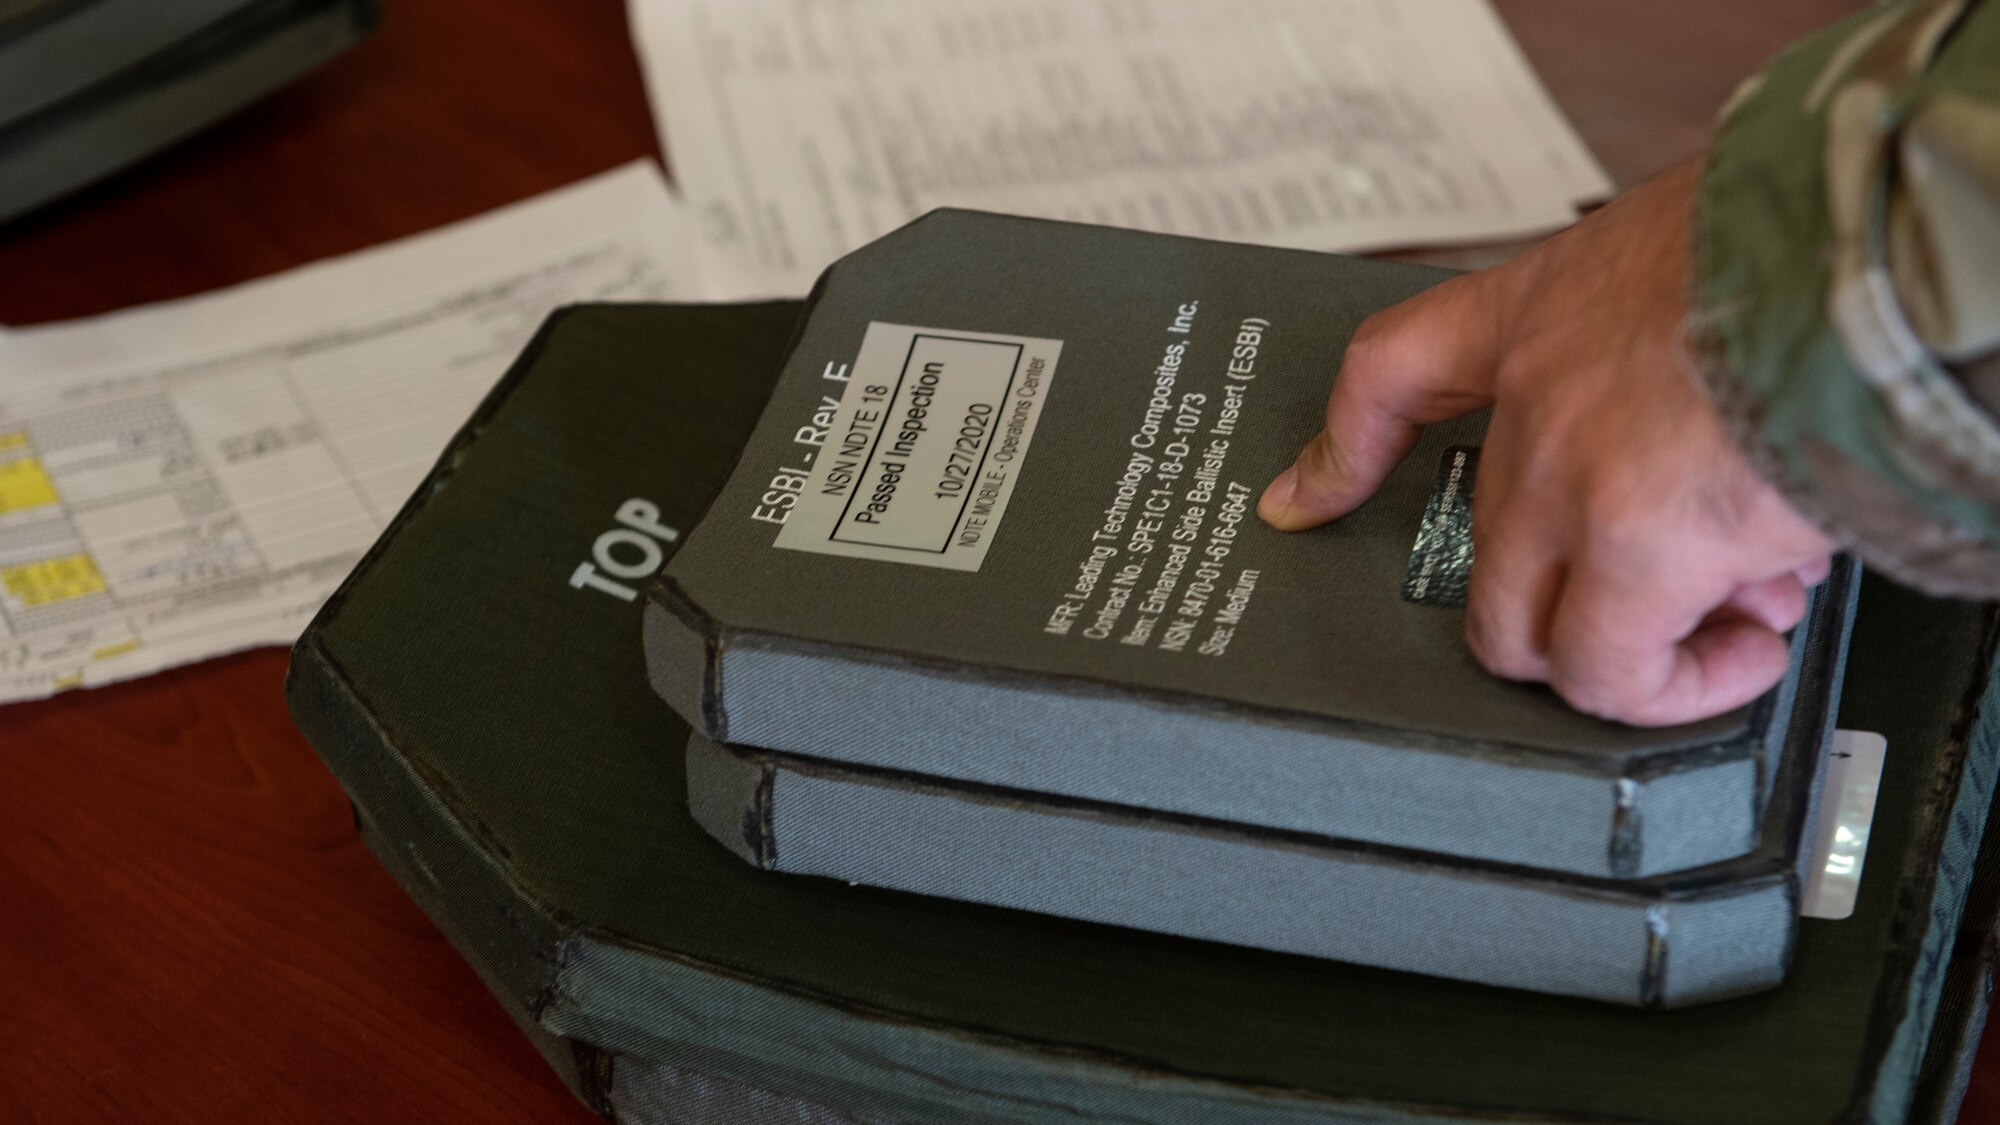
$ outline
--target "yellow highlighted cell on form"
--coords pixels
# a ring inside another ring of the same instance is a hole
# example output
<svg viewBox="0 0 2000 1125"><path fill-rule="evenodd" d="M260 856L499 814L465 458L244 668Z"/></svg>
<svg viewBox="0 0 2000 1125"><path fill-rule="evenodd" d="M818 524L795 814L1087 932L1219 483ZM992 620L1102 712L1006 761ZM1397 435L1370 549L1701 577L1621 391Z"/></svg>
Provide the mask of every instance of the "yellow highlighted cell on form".
<svg viewBox="0 0 2000 1125"><path fill-rule="evenodd" d="M87 596L104 591L106 582L88 554L77 554L0 569L0 588L28 608Z"/></svg>
<svg viewBox="0 0 2000 1125"><path fill-rule="evenodd" d="M0 452L6 452L18 449L25 448L28 444L27 434L23 432L0 434Z"/></svg>
<svg viewBox="0 0 2000 1125"><path fill-rule="evenodd" d="M25 457L0 464L0 516L15 511L53 504L58 501L55 489L40 461L32 457Z"/></svg>
<svg viewBox="0 0 2000 1125"><path fill-rule="evenodd" d="M140 648L140 643L136 638L128 640L93 650L92 655L93 660L105 660Z"/></svg>

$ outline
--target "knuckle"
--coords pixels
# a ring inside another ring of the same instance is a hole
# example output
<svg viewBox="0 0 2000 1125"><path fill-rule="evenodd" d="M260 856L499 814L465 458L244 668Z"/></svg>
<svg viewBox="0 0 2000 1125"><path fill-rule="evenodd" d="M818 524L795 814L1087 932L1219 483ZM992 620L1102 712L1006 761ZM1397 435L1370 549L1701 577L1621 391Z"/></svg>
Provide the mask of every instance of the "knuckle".
<svg viewBox="0 0 2000 1125"><path fill-rule="evenodd" d="M1469 607L1466 622L1466 642L1476 661L1489 672L1502 678L1514 680L1534 680L1542 676L1542 662L1523 637L1511 630L1491 612Z"/></svg>
<svg viewBox="0 0 2000 1125"><path fill-rule="evenodd" d="M1494 371L1494 384L1497 397L1503 401L1519 402L1530 397L1547 369L1547 365L1540 356L1526 349L1515 349L1502 356Z"/></svg>
<svg viewBox="0 0 2000 1125"><path fill-rule="evenodd" d="M1301 483L1316 485L1340 479L1343 475L1346 466L1344 457L1330 432L1324 430L1302 449L1297 461Z"/></svg>
<svg viewBox="0 0 2000 1125"><path fill-rule="evenodd" d="M1540 663L1528 657L1512 652L1499 652L1482 661L1482 667L1497 677L1518 682L1535 682L1543 678Z"/></svg>
<svg viewBox="0 0 2000 1125"><path fill-rule="evenodd" d="M1562 662L1551 668L1550 687L1573 708L1596 717L1615 720L1633 718L1643 705L1629 688L1614 678L1596 674L1594 670L1580 670L1571 662Z"/></svg>
<svg viewBox="0 0 2000 1125"><path fill-rule="evenodd" d="M1627 474L1612 472L1605 474L1588 489L1585 498L1585 523L1590 537L1600 547L1622 554L1646 551L1659 533L1662 514L1656 498L1634 483Z"/></svg>
<svg viewBox="0 0 2000 1125"><path fill-rule="evenodd" d="M1471 526L1474 560L1470 573L1465 620L1465 640L1476 661L1491 674L1510 680L1540 680L1546 676L1546 659L1537 642L1532 591L1523 579L1529 575L1522 549L1523 540L1514 521L1496 518L1476 503Z"/></svg>
<svg viewBox="0 0 2000 1125"><path fill-rule="evenodd" d="M1606 659L1603 653L1588 651L1587 647L1573 643L1551 654L1549 682L1551 688L1575 709L1600 718L1630 722L1643 721L1658 702L1642 674L1628 661Z"/></svg>
<svg viewBox="0 0 2000 1125"><path fill-rule="evenodd" d="M1347 360L1365 365L1369 361L1380 358L1384 352L1386 343L1395 336L1394 319L1386 309L1372 314L1363 319L1353 332L1346 350Z"/></svg>
<svg viewBox="0 0 2000 1125"><path fill-rule="evenodd" d="M1357 328L1345 349L1336 388L1342 383L1347 383L1349 392L1366 394L1376 381L1392 377L1399 367L1398 357L1403 350L1403 333L1401 325L1406 321L1406 317L1390 315L1396 310L1386 310L1369 316Z"/></svg>

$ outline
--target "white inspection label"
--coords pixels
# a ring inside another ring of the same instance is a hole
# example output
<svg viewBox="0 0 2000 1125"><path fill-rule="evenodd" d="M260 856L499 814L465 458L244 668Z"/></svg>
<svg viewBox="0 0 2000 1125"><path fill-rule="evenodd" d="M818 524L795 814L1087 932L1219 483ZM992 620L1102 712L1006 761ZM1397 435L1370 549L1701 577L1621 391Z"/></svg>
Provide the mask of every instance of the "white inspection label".
<svg viewBox="0 0 2000 1125"><path fill-rule="evenodd" d="M817 456L807 485L774 542L776 547L976 572L997 533L1025 460L1060 355L1061 341L954 329L928 328L873 322L869 326L826 441Z"/></svg>

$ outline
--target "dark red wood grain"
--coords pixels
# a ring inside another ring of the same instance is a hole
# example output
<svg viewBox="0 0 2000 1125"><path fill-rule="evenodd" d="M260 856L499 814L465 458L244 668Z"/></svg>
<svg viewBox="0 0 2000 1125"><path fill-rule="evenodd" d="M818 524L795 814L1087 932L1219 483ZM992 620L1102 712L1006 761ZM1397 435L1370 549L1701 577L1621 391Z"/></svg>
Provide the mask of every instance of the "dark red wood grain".
<svg viewBox="0 0 2000 1125"><path fill-rule="evenodd" d="M588 1120L470 971L356 840L345 799L288 721L279 690L286 657L272 648L48 701L0 708L0 1122L552 1122ZM0 230L0 325L56 320L207 290L430 228L658 151L621 5L613 0L385 0L385 24L371 40L305 81L179 148L70 201ZM1738 80L1791 37L1857 7L1851 0L1595 0L1504 0L1499 4L1547 82L1615 178L1626 184L1700 146L1707 121ZM2000 1039L1986 1040L1964 1121L2000 1121Z"/></svg>
<svg viewBox="0 0 2000 1125"><path fill-rule="evenodd" d="M594 1119L564 1088L455 952L358 843L346 799L289 724L278 694L286 660L280 650L260 650L120 686L6 709L0 743L0 1089L0 1117L27 1122L556 1122Z"/></svg>

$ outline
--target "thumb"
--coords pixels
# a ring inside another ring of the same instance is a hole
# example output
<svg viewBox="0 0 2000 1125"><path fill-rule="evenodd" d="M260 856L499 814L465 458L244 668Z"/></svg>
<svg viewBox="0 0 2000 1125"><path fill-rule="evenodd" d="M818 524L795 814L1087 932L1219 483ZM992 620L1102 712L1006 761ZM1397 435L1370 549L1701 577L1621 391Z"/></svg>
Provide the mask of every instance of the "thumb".
<svg viewBox="0 0 2000 1125"><path fill-rule="evenodd" d="M1488 275L1464 275L1373 316L1361 325L1347 348L1329 398L1324 428L1268 487L1259 502L1258 516L1280 530L1304 530L1347 514L1371 496L1416 442L1424 425L1453 418L1490 405L1498 344L1498 320Z"/></svg>

